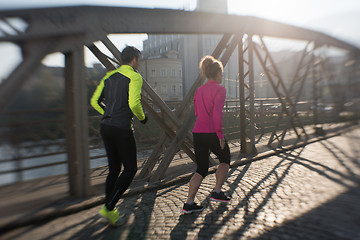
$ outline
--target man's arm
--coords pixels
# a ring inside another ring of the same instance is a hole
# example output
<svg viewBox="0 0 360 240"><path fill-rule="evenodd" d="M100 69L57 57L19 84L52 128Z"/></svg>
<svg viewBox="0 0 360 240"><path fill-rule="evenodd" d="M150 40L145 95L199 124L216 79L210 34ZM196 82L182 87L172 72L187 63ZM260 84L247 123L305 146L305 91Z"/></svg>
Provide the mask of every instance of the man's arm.
<svg viewBox="0 0 360 240"><path fill-rule="evenodd" d="M104 110L105 106L102 104L101 103L103 99L103 96L104 82L106 78L105 76L100 82L92 96L90 103L92 107L96 110L102 115L104 115Z"/></svg>
<svg viewBox="0 0 360 240"><path fill-rule="evenodd" d="M143 82L143 80L140 74L135 74L133 78L132 77L129 86L129 106L134 115L141 121L145 120L145 116L141 103L141 90Z"/></svg>

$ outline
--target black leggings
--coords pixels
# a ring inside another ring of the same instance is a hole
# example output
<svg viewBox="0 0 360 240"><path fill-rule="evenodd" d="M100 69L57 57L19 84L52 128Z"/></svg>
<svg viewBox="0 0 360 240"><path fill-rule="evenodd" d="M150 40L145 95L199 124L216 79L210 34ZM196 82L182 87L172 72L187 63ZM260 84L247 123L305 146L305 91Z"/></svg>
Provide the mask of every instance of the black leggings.
<svg viewBox="0 0 360 240"><path fill-rule="evenodd" d="M108 160L109 172L106 180L105 193L105 205L109 210L113 209L123 194L127 189L131 183L136 173L137 169L137 156L136 145L132 130L126 130L122 129L112 126L102 124L100 132L103 140L107 155ZM121 169L121 165L123 165L124 169L120 176L119 176Z"/></svg>
<svg viewBox="0 0 360 240"><path fill-rule="evenodd" d="M193 133L194 144L195 156L197 164L197 168L196 172L200 174L204 178L208 175L209 159L210 151L214 153L218 158L221 164L222 163L230 164L230 150L227 142L226 141L224 149L221 149L219 140L216 133Z"/></svg>

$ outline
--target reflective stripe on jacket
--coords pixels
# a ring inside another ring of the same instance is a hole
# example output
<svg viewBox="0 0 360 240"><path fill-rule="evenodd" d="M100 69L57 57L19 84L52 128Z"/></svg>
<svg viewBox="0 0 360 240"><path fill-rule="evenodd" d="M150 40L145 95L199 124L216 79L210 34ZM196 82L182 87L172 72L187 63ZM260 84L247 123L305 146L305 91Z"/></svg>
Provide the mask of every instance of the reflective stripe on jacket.
<svg viewBox="0 0 360 240"><path fill-rule="evenodd" d="M143 82L141 75L135 71L130 65L122 65L121 67L115 70L108 72L100 82L95 91L91 99L91 104L93 108L103 115L102 124L114 126L124 129L132 129L132 125L133 115L135 115L140 121L145 119L145 115L141 103L141 90Z"/></svg>

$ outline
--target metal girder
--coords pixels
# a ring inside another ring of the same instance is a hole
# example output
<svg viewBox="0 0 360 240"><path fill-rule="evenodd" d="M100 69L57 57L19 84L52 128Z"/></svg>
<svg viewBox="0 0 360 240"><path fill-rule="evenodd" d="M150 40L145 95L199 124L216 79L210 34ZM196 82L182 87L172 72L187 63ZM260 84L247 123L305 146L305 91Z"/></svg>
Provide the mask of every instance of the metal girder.
<svg viewBox="0 0 360 240"><path fill-rule="evenodd" d="M320 72L319 67L320 69L321 60L319 59L315 60L314 58L312 73L312 95L313 119L313 123L315 126L319 123L317 107L317 103L319 99L318 89L318 85L321 80L320 76Z"/></svg>
<svg viewBox="0 0 360 240"><path fill-rule="evenodd" d="M182 103L176 111L177 116L182 116L184 111L189 105L191 102L192 104L193 97L198 87L202 85L205 79L205 78L199 75L189 91L185 97ZM217 59L219 58L221 54L224 50L231 39L232 35L233 34L224 34L222 38L219 42L218 44L211 55L212 56Z"/></svg>
<svg viewBox="0 0 360 240"><path fill-rule="evenodd" d="M56 52L67 49L66 53L67 52L71 52L75 44L82 44L82 35L77 35L73 36L66 36L59 38L37 39L39 40L28 41L21 44L23 57L23 61L15 69L9 76L8 78L3 80L0 85L0 112L2 112L5 108L15 97L20 90L22 86L26 83L29 78L41 64L41 60L47 55L51 53Z"/></svg>
<svg viewBox="0 0 360 240"><path fill-rule="evenodd" d="M255 101L255 96L254 75L254 59L253 55L254 51L254 45L252 37L252 35L248 35L248 40L247 38L248 44L248 53L249 81L249 93L250 113L250 132L249 136L250 140L250 149L251 153L255 153L256 152L255 145L255 122L254 118L255 114L255 107L254 109Z"/></svg>
<svg viewBox="0 0 360 240"><path fill-rule="evenodd" d="M254 106L255 100L254 72L254 58L253 56L254 46L252 38L252 35L247 35L246 41L240 43L243 44L238 46L239 55L239 74L240 110L240 148L241 146L240 153L243 154L252 154L256 153L255 142L255 110ZM245 84L245 79L248 78L249 84ZM247 134L246 129L247 125L249 128L249 134ZM244 73L244 69L245 64L247 67L247 71ZM246 109L246 102L248 102L249 109ZM246 93L245 89L249 90L247 96L244 94ZM248 124L246 122L247 119L249 119ZM247 52L247 58L245 57ZM249 141L248 143L247 138Z"/></svg>
<svg viewBox="0 0 360 240"><path fill-rule="evenodd" d="M108 71L115 70L116 68L108 59L108 57L101 52L94 44L92 44L87 46L88 48L98 59L105 67Z"/></svg>
<svg viewBox="0 0 360 240"><path fill-rule="evenodd" d="M7 79L4 80L0 85L0 113L7 106L16 95L17 93L26 82L34 71L41 64L41 60L50 52L56 47L57 41L53 39L46 39L48 40L43 40L26 43L27 50L23 60Z"/></svg>
<svg viewBox="0 0 360 240"><path fill-rule="evenodd" d="M293 100L294 106L296 105L299 100L302 90L308 75L308 73L313 62L313 52L316 48L316 44L315 43L313 47L314 48L309 51L308 52L308 48L311 43L310 40L306 45L303 51L299 62L290 86L289 89L289 95L292 100ZM281 135L280 145L281 144L282 144L285 137L285 135L290 125L290 121L288 121L286 126ZM296 111L296 107L291 109L291 114L294 115L294 111ZM280 121L280 117L277 121L278 121L277 126ZM305 58L308 57L308 59Z"/></svg>
<svg viewBox="0 0 360 240"><path fill-rule="evenodd" d="M239 83L240 99L240 140L241 146L240 153L247 154L255 154L257 150L255 146L256 143L255 138L255 96L254 73L254 44L252 35L247 34L246 39L243 44L239 50L239 77L240 85ZM246 132L246 127L250 128L249 129L249 133ZM245 67L243 66L247 66L247 70L248 71L244 72ZM248 84L245 84L246 77L248 80ZM246 107L246 102L248 102L248 110ZM246 96L246 91L247 89L248 95Z"/></svg>
<svg viewBox="0 0 360 240"><path fill-rule="evenodd" d="M283 110L286 114L291 125L295 133L300 140L302 135L297 131L297 127L300 127L305 135L305 139L307 139L307 135L305 130L297 113L292 99L291 98L289 91L285 85L283 80L280 75L278 71L275 63L272 58L270 53L267 48L261 36L260 40L262 44L261 46L256 46L254 49L259 61L262 66L267 77L271 85L281 104ZM269 146L274 141L274 137L278 139L279 143L281 147L282 141L276 133L280 119L279 119L275 128L270 137L268 144ZM262 49L265 53L265 59L263 59L258 49ZM267 61L270 61L271 71L267 66ZM294 120L297 120L299 126L296 125ZM282 113L281 111L280 116L282 120ZM275 76L277 83L274 79L273 76ZM282 93L279 91L282 90Z"/></svg>
<svg viewBox="0 0 360 240"><path fill-rule="evenodd" d="M87 88L86 79L84 75L85 71L84 60L84 51L83 46L80 44L74 48L74 50L65 54L65 96L66 132L66 139L67 148L70 191L71 196L82 197L88 197L90 194L90 166L89 159L88 116L87 105Z"/></svg>
<svg viewBox="0 0 360 240"><path fill-rule="evenodd" d="M119 63L120 65L121 63L121 53L119 49L118 51L118 49L111 41L108 37L104 37L106 38L102 39L102 42L118 61Z"/></svg>
<svg viewBox="0 0 360 240"><path fill-rule="evenodd" d="M146 101L142 101L142 103L144 106L144 107L150 115L150 117L154 119L154 120L160 127L160 128L164 129L168 137L172 138L176 137L176 132L168 126L165 122L156 112ZM195 156L192 150L184 143L183 144L182 142L181 147L185 153L189 156L191 160L195 161ZM182 125L178 125L178 128L182 127L180 126Z"/></svg>
<svg viewBox="0 0 360 240"><path fill-rule="evenodd" d="M163 177L165 172L168 168L176 153L179 149L179 148L184 141L186 134L187 134L194 123L195 114L194 113L194 109L192 105L189 110L189 114L187 116L184 120L180 128L177 130L176 135L171 142L169 146L166 150L164 154L164 158L163 158L155 172L151 177L150 180L159 180Z"/></svg>
<svg viewBox="0 0 360 240"><path fill-rule="evenodd" d="M200 34L244 33L275 37L314 41L319 45L328 45L348 50L355 53L359 53L359 49L352 45L325 34L318 32L277 22L249 16L242 16L222 14L162 9L148 9L116 7L84 6L76 6L72 7L64 7L0 11L0 18L20 18L27 22L29 25L25 32L0 37L0 41L23 42L33 39L53 37L82 33L86 33L85 46L97 40L101 40L102 36L113 33L138 33L161 34L171 33L174 34L189 34L193 33Z"/></svg>
<svg viewBox="0 0 360 240"><path fill-rule="evenodd" d="M238 77L239 75L239 96L240 126L240 153L246 153L246 123L245 119L246 119L245 98L245 79L247 74L244 73L244 62L245 64L244 56L246 49L243 49L244 45L243 41L243 37L238 45L238 56L239 72Z"/></svg>
<svg viewBox="0 0 360 240"><path fill-rule="evenodd" d="M318 127L315 125L322 123L321 116L323 114L319 114L318 103L320 103L324 101L323 91L322 90L324 86L325 85L329 86L333 80L334 76L331 75L328 67L326 67L327 61L328 63L328 58L320 55L314 64L314 69L316 72L318 76L314 77L313 84L313 115L314 117L313 122L316 128ZM330 91L330 94L333 99L335 99L335 97L332 91ZM320 86L322 82L323 86Z"/></svg>
<svg viewBox="0 0 360 240"><path fill-rule="evenodd" d="M297 90L296 95L291 94L294 93L294 88L296 85L296 84L300 82L302 88L305 79L309 70L310 65L309 60L306 62L307 59L306 58L309 54L313 54L312 53L315 48L313 50L309 51L308 52L308 48L311 43L310 40L306 45L302 52L302 54L300 60L298 64L293 78L291 82L290 89L289 87L290 96L295 96L295 102L297 102L299 96L301 92L302 91L298 91ZM303 75L299 76L300 72L305 68L305 73L304 71Z"/></svg>

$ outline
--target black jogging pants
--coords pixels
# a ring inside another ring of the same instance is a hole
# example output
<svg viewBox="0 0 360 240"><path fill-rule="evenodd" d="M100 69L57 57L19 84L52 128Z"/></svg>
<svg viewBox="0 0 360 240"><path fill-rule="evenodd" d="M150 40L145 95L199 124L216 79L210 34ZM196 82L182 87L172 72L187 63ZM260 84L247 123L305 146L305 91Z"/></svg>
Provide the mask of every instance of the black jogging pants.
<svg viewBox="0 0 360 240"><path fill-rule="evenodd" d="M107 155L109 171L106 181L105 192L105 205L109 210L113 209L123 194L129 187L137 171L137 157L136 144L132 130L127 130L112 126L101 124L101 128L100 132L103 140ZM123 172L120 174L122 164L124 168Z"/></svg>

